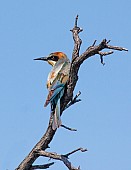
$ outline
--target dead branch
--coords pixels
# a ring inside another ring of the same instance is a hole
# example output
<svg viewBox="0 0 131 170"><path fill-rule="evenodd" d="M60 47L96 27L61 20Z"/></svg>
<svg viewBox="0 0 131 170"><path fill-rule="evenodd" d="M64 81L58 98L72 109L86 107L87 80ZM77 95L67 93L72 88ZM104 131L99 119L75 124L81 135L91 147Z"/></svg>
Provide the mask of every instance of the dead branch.
<svg viewBox="0 0 131 170"><path fill-rule="evenodd" d="M107 41L106 39L103 39L101 43L99 45L95 46L93 42L93 46L91 46L88 48L87 49L84 53L79 56L81 57L77 57L74 62L75 65L80 65L84 62L83 61L90 57L95 55L96 54L102 54L102 56L108 55L113 53L113 51L111 52L112 51L108 52L100 52L104 49L112 49L122 51L128 51L127 49L122 47L112 46L108 44L110 41L111 40Z"/></svg>
<svg viewBox="0 0 131 170"><path fill-rule="evenodd" d="M82 43L82 41L79 37L79 33L83 31L83 29L77 26L78 20L78 15L77 15L75 20L75 24L73 29L69 31L71 31L72 32L74 41L74 47L72 55L72 60L73 60L79 56L80 47Z"/></svg>
<svg viewBox="0 0 131 170"><path fill-rule="evenodd" d="M62 124L61 127L62 127L68 130L72 131L76 131L78 130L70 127L68 127Z"/></svg>
<svg viewBox="0 0 131 170"><path fill-rule="evenodd" d="M112 52L114 51L103 52L99 51L98 54L100 55L100 59L102 64L105 65L105 63L103 61L103 56L109 55L114 53Z"/></svg>
<svg viewBox="0 0 131 170"><path fill-rule="evenodd" d="M64 155L60 155L56 153L43 151L44 150L37 151L37 154L39 154L39 156L49 157L49 158L62 161L67 167L69 170L79 170L79 168L75 168L68 159L69 156L69 155L73 154L78 151L84 152L88 150L87 149L79 148L75 150L74 150L71 152Z"/></svg>
<svg viewBox="0 0 131 170"><path fill-rule="evenodd" d="M95 55L95 54L99 54L101 58L101 63L103 63L103 57L113 53L113 51L105 52L100 52L104 49L109 49L123 51L129 51L125 48L116 46L109 45L110 40L108 41L105 39L103 39L101 43L98 45L96 45L96 39L93 44L93 45L87 48L85 52L80 55L79 54L80 49L82 42L82 41L79 36L79 33L83 31L82 30L79 26L78 28L78 14L77 17L75 19L75 23L74 27L71 31L73 36L74 44L74 48L73 50L71 63L70 74L69 79L67 84L67 88L61 100L61 115L66 108L67 107L73 104L72 100L73 96L73 92L75 87L78 80L78 72L81 65L85 60ZM63 156L64 155L53 154L55 153L49 152L51 153L44 151L50 146L48 146L52 140L54 136L56 131L52 130L52 115L50 118L48 127L45 133L38 143L36 144L32 150L27 156L20 164L16 169L17 170L31 170L32 166L32 165L39 156L43 156L48 157L62 161L64 161L63 162L69 170L79 170L80 168L81 167L76 168L72 166L71 162L69 162L67 157L78 150L74 151L73 151ZM76 101L73 103L76 103L77 99L73 100ZM69 104L70 100L72 102Z"/></svg>
<svg viewBox="0 0 131 170"><path fill-rule="evenodd" d="M81 94L80 90L75 97L67 104L64 110L65 110L74 104L80 101L81 101L81 99L77 99Z"/></svg>
<svg viewBox="0 0 131 170"><path fill-rule="evenodd" d="M128 49L121 47L108 45L108 42L107 45L106 45L108 49L110 49L122 51L128 51Z"/></svg>
<svg viewBox="0 0 131 170"><path fill-rule="evenodd" d="M30 168L30 170L41 169L46 169L50 167L50 166L54 164L54 162L52 162L47 164L41 165L35 165Z"/></svg>
<svg viewBox="0 0 131 170"><path fill-rule="evenodd" d="M78 151L85 152L87 151L87 149L79 148L77 149L72 151L62 156L64 156L68 158L69 156L70 155Z"/></svg>

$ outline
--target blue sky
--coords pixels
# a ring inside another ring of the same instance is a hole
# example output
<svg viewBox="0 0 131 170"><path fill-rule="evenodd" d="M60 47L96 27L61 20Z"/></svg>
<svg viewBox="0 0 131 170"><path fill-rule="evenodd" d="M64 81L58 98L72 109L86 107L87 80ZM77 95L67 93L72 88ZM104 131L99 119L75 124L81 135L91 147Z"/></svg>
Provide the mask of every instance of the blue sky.
<svg viewBox="0 0 131 170"><path fill-rule="evenodd" d="M63 123L67 125L78 129L78 132L71 132L61 128L58 130L54 139L51 143L49 151L57 152L63 154L79 147L87 148L89 152L83 153L77 153L69 157L75 166L81 165L81 169L92 170L117 170L131 170L131 75L131 57L130 48L131 26L130 17L131 19L131 0L90 1L84 0L78 1L68 0L64 1L36 0L5 0L0 2L0 88L0 112L1 116L0 123L0 170L14 170L39 140L47 128L50 108L44 108L43 105L48 92L45 85L48 73L51 67L45 63L33 61L34 57L45 56L54 51L63 51L71 58L73 43L71 32L69 30L73 28L75 15L79 13L79 24L84 30L80 35L83 41L81 49L81 54L96 38L98 44L103 38L112 39L110 44L127 47L130 52L120 52L116 51L113 55L106 56L104 60L106 65L102 66L97 55L84 62L79 73L79 80L75 90L75 94L80 90L82 93L80 97L82 101L64 112L62 119ZM62 163L58 161L55 165L50 168L51 170L58 169L56 170L66 169ZM49 159L40 158L35 163L47 163Z"/></svg>

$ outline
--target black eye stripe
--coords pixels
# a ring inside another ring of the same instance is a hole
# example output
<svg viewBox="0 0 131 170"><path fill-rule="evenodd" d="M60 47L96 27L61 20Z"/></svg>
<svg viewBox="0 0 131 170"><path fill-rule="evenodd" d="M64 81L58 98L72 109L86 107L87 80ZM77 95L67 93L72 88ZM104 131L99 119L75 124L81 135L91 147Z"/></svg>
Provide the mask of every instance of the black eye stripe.
<svg viewBox="0 0 131 170"><path fill-rule="evenodd" d="M56 56L52 56L48 58L50 59L48 60L58 61L58 57Z"/></svg>

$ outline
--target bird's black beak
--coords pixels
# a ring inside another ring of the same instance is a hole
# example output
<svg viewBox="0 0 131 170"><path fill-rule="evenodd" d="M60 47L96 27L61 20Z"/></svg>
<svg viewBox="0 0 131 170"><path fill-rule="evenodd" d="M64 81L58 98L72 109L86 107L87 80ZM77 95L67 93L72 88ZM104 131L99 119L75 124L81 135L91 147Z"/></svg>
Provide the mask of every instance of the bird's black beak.
<svg viewBox="0 0 131 170"><path fill-rule="evenodd" d="M40 60L47 61L48 59L48 57L42 57L34 59L35 60Z"/></svg>

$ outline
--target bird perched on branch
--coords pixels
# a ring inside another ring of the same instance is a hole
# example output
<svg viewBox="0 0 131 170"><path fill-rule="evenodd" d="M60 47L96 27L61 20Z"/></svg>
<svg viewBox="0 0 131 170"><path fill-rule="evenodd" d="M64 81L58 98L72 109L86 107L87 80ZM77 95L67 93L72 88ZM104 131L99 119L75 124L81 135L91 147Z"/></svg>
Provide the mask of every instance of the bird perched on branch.
<svg viewBox="0 0 131 170"><path fill-rule="evenodd" d="M51 71L48 76L47 83L47 88L49 92L45 103L44 106L46 107L50 102L51 106L51 113L53 114L53 118L52 129L54 130L61 126L62 122L61 123L60 112L60 100L64 93L65 85L67 82L69 78L70 64L70 62L66 55L62 52L55 52L50 54L46 57L37 58L33 60L41 60L46 61L53 67Z"/></svg>

